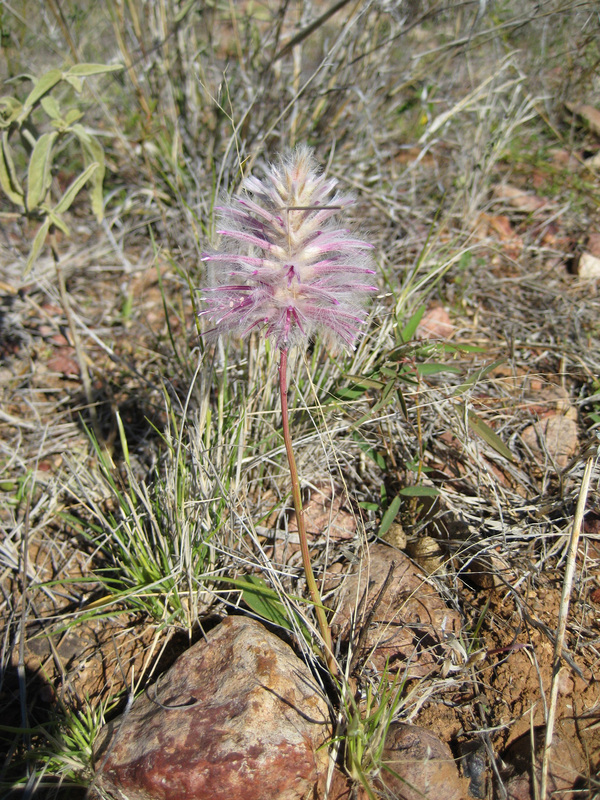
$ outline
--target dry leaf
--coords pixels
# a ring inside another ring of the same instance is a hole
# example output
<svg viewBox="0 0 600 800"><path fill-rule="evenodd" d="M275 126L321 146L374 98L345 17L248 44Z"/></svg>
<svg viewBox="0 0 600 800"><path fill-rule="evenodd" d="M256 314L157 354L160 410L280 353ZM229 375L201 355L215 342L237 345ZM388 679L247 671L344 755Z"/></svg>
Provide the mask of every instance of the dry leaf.
<svg viewBox="0 0 600 800"><path fill-rule="evenodd" d="M600 111L591 105L583 104L566 103L568 110L572 113L579 116L584 119L591 131L600 137Z"/></svg>
<svg viewBox="0 0 600 800"><path fill-rule="evenodd" d="M533 213L547 206L548 202L547 200L526 192L522 189L509 184L499 184L494 187L494 192L495 196L506 201L517 210L526 213Z"/></svg>

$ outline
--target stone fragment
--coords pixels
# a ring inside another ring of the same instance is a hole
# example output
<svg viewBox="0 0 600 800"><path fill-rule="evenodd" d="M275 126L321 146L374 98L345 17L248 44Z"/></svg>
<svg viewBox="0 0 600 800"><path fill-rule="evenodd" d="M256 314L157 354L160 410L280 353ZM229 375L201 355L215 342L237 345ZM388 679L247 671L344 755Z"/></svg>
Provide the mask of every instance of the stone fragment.
<svg viewBox="0 0 600 800"><path fill-rule="evenodd" d="M471 740L463 742L460 746L460 762L462 775L469 780L469 787L468 796L478 800L484 800L487 796L487 789L489 777L488 758L485 745L482 740Z"/></svg>
<svg viewBox="0 0 600 800"><path fill-rule="evenodd" d="M421 535L407 540L406 550L409 556L429 575L434 574L441 575L445 574L445 559L438 540L433 537L426 535Z"/></svg>
<svg viewBox="0 0 600 800"><path fill-rule="evenodd" d="M429 730L413 725L396 723L390 726L386 739L382 760L381 779L387 790L398 800L462 800L467 797L468 781L460 778L456 764L449 746Z"/></svg>
<svg viewBox="0 0 600 800"><path fill-rule="evenodd" d="M476 587L489 591L491 591L501 588L506 588L507 583L512 583L516 578L515 574L510 565L506 560L492 552L489 552L479 557L470 558L462 571Z"/></svg>
<svg viewBox="0 0 600 800"><path fill-rule="evenodd" d="M309 501L304 505L304 520L308 538L327 536L334 541L340 541L354 538L357 526L356 518L344 500L343 494L339 489L335 489L329 484L317 485L311 493ZM294 533L298 531L296 516L292 515L289 522L288 531Z"/></svg>
<svg viewBox="0 0 600 800"><path fill-rule="evenodd" d="M538 421L524 429L521 434L523 441L543 465L549 458L560 468L564 468L577 452L579 445L577 425L575 421L569 417L555 414Z"/></svg>
<svg viewBox="0 0 600 800"><path fill-rule="evenodd" d="M575 271L578 276L583 279L596 279L600 278L600 257L584 251L577 260Z"/></svg>
<svg viewBox="0 0 600 800"><path fill-rule="evenodd" d="M407 544L407 537L402 525L398 522L393 522L385 533L380 537L387 543L401 550L405 548Z"/></svg>
<svg viewBox="0 0 600 800"><path fill-rule="evenodd" d="M76 360L72 357L74 353L74 349L69 347L62 347L56 349L56 354L48 360L46 366L51 372L60 373L64 376L74 378L78 377L80 373L80 367Z"/></svg>
<svg viewBox="0 0 600 800"><path fill-rule="evenodd" d="M457 634L460 628L460 616L447 606L433 586L406 554L382 544L374 544L369 547L355 571L346 578L337 595L340 601L333 621L339 626L342 639L351 638L355 648L377 598L382 595L363 642L363 653L368 663L380 671L384 668L388 660L391 673L401 670L409 677L422 677L436 667L443 652L442 643L447 633ZM382 589L393 563L393 575L383 595Z"/></svg>
<svg viewBox="0 0 600 800"><path fill-rule="evenodd" d="M427 310L421 320L417 328L416 337L420 339L449 339L454 333L454 326L450 318L448 311L441 305L436 305Z"/></svg>
<svg viewBox="0 0 600 800"><path fill-rule="evenodd" d="M97 787L118 800L301 800L313 794L328 762L327 747L321 747L330 735L328 705L306 664L299 660L290 647L255 620L234 616L227 618L202 640L185 652L161 678L134 702L129 712L102 728L94 749Z"/></svg>

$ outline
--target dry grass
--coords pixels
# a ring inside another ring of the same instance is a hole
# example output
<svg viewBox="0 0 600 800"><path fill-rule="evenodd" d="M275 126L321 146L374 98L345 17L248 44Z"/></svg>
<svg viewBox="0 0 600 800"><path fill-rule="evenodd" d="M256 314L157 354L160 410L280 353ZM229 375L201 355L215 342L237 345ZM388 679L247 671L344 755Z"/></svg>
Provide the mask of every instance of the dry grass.
<svg viewBox="0 0 600 800"><path fill-rule="evenodd" d="M599 139L565 111L564 101L585 102L598 95L599 25L592 3L473 4L348 2L326 19L319 3L291 2L190 4L180 16L177 3L27 3L21 12L4 5L2 78L82 61L125 64L125 73L91 80L80 100L85 122L99 134L107 155L105 223L97 226L82 196L71 210L72 237L57 241L71 305L91 377L99 440L96 445L50 254L44 251L29 278L22 272L35 226L2 198L0 254L0 563L2 618L0 697L7 708L2 787L18 796L55 796L90 779L90 746L99 724L195 637L207 621L255 598L232 583L259 574L274 589L308 659L304 625L318 636L304 602L300 564L275 542L291 542L289 488L276 394L277 356L264 341L204 343L199 335L196 290L203 278L199 255L212 239L212 210L220 195L236 190L242 175L295 143L308 142L327 171L357 195L354 220L377 247L380 287L366 336L346 361L316 345L291 368L294 440L303 486L343 492L358 532L343 543L327 540L315 545L314 566L322 575L335 561L352 560L376 537L387 509L399 497L398 519L411 542L426 534L439 541L440 565L430 578L465 621L461 641L449 646L444 669L391 699L367 668L350 676L362 691L380 692L395 719L427 721L440 708L458 707L466 684L477 699L461 717L462 736L483 739L496 766L504 743L524 724L525 709L499 705L501 668L522 657L539 674L537 724L543 721L550 666L544 647L554 643L558 619L540 598L561 595L569 533L588 458L592 458L590 491L576 566L563 657L575 674L593 675L600 663L598 616L600 553L597 440L600 417L600 297L597 284L574 276L572 262L598 228L598 174L584 160L599 150ZM572 420L577 438L564 457L530 432L532 425L551 416ZM422 307L448 310L451 336L433 343L413 336ZM592 776L598 761L598 698L581 713ZM535 211L523 209L495 187L511 184L548 201ZM69 179L69 144L55 172L56 189ZM436 488L437 500L401 494L414 484ZM365 735L376 739L382 729L367 719ZM594 778L582 796L598 797ZM575 165L552 153L577 155Z"/></svg>

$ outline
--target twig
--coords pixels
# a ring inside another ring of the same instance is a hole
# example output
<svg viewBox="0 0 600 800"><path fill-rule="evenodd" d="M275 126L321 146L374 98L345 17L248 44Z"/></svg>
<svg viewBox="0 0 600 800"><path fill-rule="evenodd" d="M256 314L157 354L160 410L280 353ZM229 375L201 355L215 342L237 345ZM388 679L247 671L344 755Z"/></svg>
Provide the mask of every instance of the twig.
<svg viewBox="0 0 600 800"><path fill-rule="evenodd" d="M558 617L558 621L553 660L553 669L550 699L546 723L545 740L542 762L540 800L545 800L547 793L548 772L550 753L553 738L562 654L570 602L570 598L575 569L578 544L583 520L594 461L594 457L590 457L587 462L581 485L578 501L569 542L563 587Z"/></svg>

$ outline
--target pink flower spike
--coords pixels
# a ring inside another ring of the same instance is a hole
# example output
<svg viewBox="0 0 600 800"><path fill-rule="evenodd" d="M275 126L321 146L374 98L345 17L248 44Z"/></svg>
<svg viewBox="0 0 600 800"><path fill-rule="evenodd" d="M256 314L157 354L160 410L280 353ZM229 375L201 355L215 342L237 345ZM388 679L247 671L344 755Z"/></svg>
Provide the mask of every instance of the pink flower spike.
<svg viewBox="0 0 600 800"><path fill-rule="evenodd" d="M348 229L336 225L335 218L354 202L352 197L336 191L337 180L320 175L308 147L300 147L277 163L268 167L263 178L248 176L242 184L242 194L219 209L221 226L218 232L224 238L222 250L202 254L201 260L209 264L210 285L203 289L201 297L207 307L200 313L214 325L205 335L231 334L244 336L254 330L262 330L283 351L294 345L305 345L318 333L327 341L352 350L363 325L370 296L377 288L363 283L365 275L374 274L370 243L354 237Z"/></svg>

